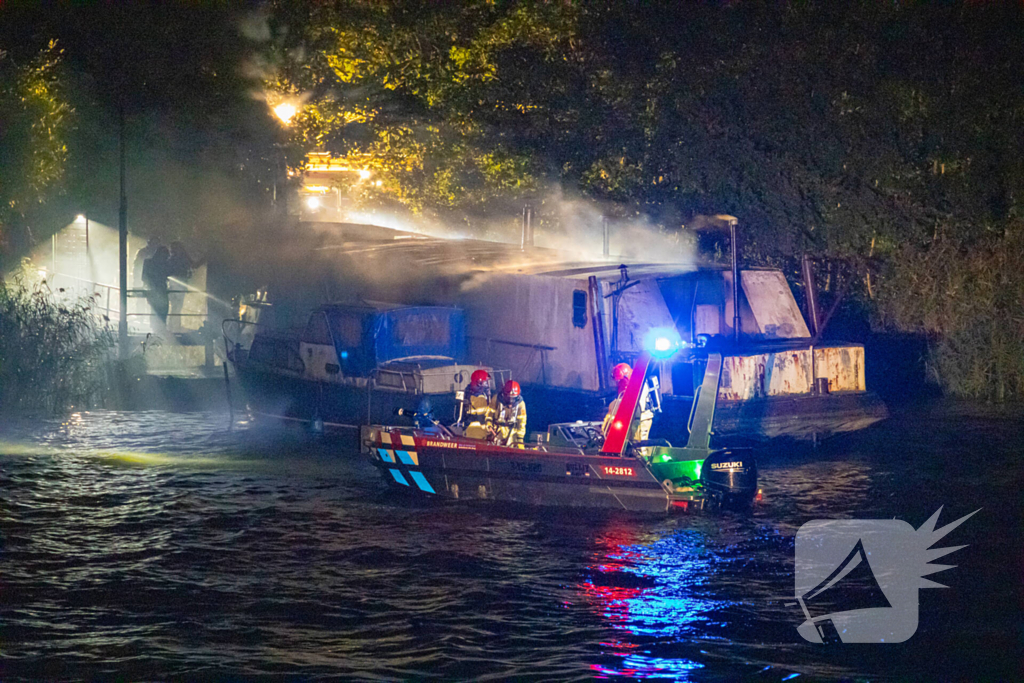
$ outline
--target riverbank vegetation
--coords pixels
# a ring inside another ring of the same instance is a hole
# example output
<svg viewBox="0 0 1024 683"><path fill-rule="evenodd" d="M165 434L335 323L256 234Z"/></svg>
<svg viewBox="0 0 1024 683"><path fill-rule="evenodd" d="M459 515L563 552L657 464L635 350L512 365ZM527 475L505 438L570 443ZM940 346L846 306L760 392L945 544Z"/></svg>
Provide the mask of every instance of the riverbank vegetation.
<svg viewBox="0 0 1024 683"><path fill-rule="evenodd" d="M5 282L0 279L0 413L34 411L58 414L95 405L102 401L107 391L111 353L114 346L114 339L106 320L97 320L93 310L93 301L87 297L66 301L60 292L51 292L45 281L34 284L21 277Z"/></svg>
<svg viewBox="0 0 1024 683"><path fill-rule="evenodd" d="M1024 10L1019 3L666 3L640 6L611 2L407 4L395 2L280 7L269 24L277 71L269 86L278 98L295 97L301 104L291 126L293 143L329 152L373 173L374 183L355 179L349 194L367 208L404 209L474 233L498 212L509 216L529 201L543 228L557 229L559 199L585 197L617 221L643 220L665 233L679 233L700 214L730 213L740 218L747 262L779 264L798 280L800 254L859 267L852 296L880 327L928 335L932 377L952 394L1000 400L1022 398L1020 296L1024 271L1016 222L1024 215ZM820 278L819 285L834 288L836 279Z"/></svg>
<svg viewBox="0 0 1024 683"><path fill-rule="evenodd" d="M896 329L920 332L927 337L929 350L928 369L935 382L955 396L1000 401L1024 399L1024 226L1019 221L1008 226L1005 233L987 235L970 242L942 235L926 246L904 248L890 261L877 309L885 324Z"/></svg>

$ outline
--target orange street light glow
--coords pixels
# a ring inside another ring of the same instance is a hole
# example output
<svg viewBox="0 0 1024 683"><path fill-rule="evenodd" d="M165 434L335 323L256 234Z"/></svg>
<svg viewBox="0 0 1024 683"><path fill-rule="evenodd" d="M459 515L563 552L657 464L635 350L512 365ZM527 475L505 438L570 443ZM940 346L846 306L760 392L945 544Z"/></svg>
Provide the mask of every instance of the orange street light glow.
<svg viewBox="0 0 1024 683"><path fill-rule="evenodd" d="M292 104L286 102L280 104L273 108L275 114L284 124L288 125L297 112L296 107Z"/></svg>

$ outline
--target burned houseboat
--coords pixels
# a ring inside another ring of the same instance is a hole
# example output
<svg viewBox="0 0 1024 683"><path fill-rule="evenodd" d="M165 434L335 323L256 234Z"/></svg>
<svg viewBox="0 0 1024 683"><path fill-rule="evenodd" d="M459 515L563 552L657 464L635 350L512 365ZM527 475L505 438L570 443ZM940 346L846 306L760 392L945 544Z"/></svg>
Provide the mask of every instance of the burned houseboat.
<svg viewBox="0 0 1024 683"><path fill-rule="evenodd" d="M477 366L460 362L465 355L464 316L459 308L433 306L325 305L314 310L302 330L282 331L269 326L253 329L251 342L246 346L236 339L228 351L254 414L260 417L306 424L317 430L357 430L362 425L390 418L397 408L417 407L427 397L439 414L453 414L455 392L464 389ZM241 332L247 325L235 321L235 333ZM492 371L491 376L500 380L503 375Z"/></svg>
<svg viewBox="0 0 1024 683"><path fill-rule="evenodd" d="M816 319L805 319L781 270L581 258L554 250L467 239L444 239L372 226L332 224L320 230L317 244L303 252L302 266L260 267L261 288L270 293L248 304L242 324L259 334L228 335L237 369L259 410L314 424L319 419L351 427L378 422L397 406L413 411L426 394L436 401L435 412L442 416L452 403L443 396L460 388L477 366L505 371L521 385L529 403L530 431L544 431L549 424L601 414L614 395L608 371L616 362L632 363L655 337L671 344L713 348L723 356L713 432L724 443L783 437L809 439L863 428L885 417L885 405L866 387L864 348L856 343L824 342ZM687 433L706 364L701 357L685 355L655 362L650 374L659 378L665 412L654 435L678 440ZM383 317L395 320L447 309L448 347L418 348L392 336L397 325L372 322ZM364 316L343 334L331 316ZM284 329L312 310L314 314L289 333ZM347 399L323 398L337 390Z"/></svg>

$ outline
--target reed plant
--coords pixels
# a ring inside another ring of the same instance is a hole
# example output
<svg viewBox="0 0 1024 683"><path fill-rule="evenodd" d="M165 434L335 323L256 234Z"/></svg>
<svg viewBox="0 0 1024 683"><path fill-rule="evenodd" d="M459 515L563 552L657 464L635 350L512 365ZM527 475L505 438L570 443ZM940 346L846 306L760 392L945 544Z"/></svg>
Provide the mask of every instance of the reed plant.
<svg viewBox="0 0 1024 683"><path fill-rule="evenodd" d="M969 240L938 236L925 247L906 246L891 259L879 292L878 309L887 327L926 334L929 347L928 370L945 392L959 397L997 401L1024 400L1024 224L1011 222L1004 231Z"/></svg>
<svg viewBox="0 0 1024 683"><path fill-rule="evenodd" d="M108 367L115 341L108 320L96 317L93 298L88 297L65 297L63 290L51 291L45 281L34 281L19 274L6 282L0 279L0 412L44 411L57 414L90 407L103 400L107 389Z"/></svg>

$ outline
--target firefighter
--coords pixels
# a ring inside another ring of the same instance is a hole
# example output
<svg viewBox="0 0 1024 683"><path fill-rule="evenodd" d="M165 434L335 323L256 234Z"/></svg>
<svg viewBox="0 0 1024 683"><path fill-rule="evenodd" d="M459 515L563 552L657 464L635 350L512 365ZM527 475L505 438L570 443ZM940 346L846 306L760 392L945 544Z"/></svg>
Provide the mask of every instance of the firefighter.
<svg viewBox="0 0 1024 683"><path fill-rule="evenodd" d="M469 384L464 395L460 423L463 427L463 435L469 438L480 439L487 439L492 429L493 413L490 390L490 375L485 369L477 369L472 373Z"/></svg>
<svg viewBox="0 0 1024 683"><path fill-rule="evenodd" d="M627 439L630 442L646 441L649 435L653 421L654 411L651 386L645 381L640 393L636 408L633 415L629 416L631 426ZM630 382L632 370L628 364L620 363L613 368L612 375L617 384L618 396L611 404L602 424L602 433L606 437L614 420L624 394ZM637 449L636 453L641 456L647 456L650 451L646 448Z"/></svg>
<svg viewBox="0 0 1024 683"><path fill-rule="evenodd" d="M437 430L431 402L429 397L423 397L416 411L413 416L414 425L416 429L426 432L436 432Z"/></svg>
<svg viewBox="0 0 1024 683"><path fill-rule="evenodd" d="M521 395L521 388L517 382L510 380L505 384L501 393L495 397L493 405L494 411L493 416L494 434L496 442L500 445L522 447L525 440L527 417L525 403Z"/></svg>
<svg viewBox="0 0 1024 683"><path fill-rule="evenodd" d="M612 370L612 377L616 384L618 391L618 397L611 402L602 424L602 433L606 436L617 411L623 395L628 386L632 371L631 367L626 363L618 363Z"/></svg>

